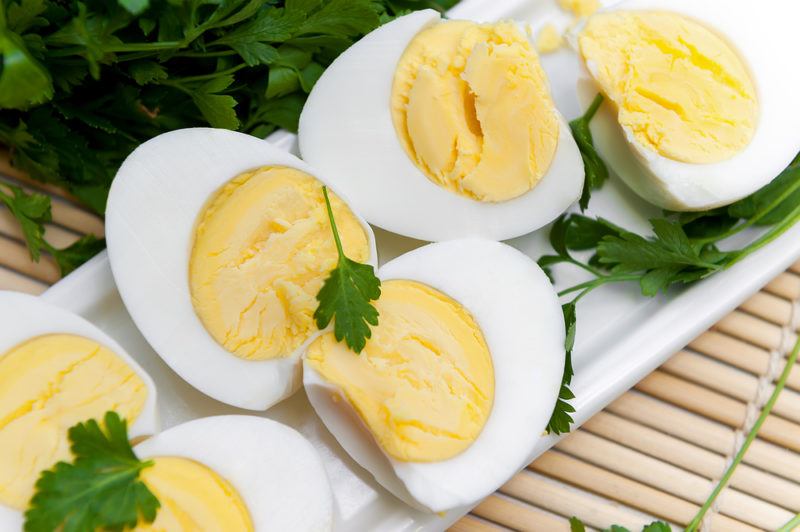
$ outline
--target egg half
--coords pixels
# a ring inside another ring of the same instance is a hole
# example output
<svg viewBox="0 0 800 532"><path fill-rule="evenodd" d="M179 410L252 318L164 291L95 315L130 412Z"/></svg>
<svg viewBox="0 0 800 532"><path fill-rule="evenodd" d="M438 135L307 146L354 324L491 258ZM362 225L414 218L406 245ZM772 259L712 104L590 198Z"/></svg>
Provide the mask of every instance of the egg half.
<svg viewBox="0 0 800 532"><path fill-rule="evenodd" d="M0 323L4 324L0 337L0 530L22 529L23 513L34 491L34 485L41 472L61 460L69 460L70 454L67 432L70 427L89 418L100 418L109 410L115 410L128 419L132 438L149 435L157 431L156 390L153 381L119 344L83 318L32 296L14 292L0 291Z"/></svg>
<svg viewBox="0 0 800 532"><path fill-rule="evenodd" d="M171 368L194 387L216 399L241 408L263 410L292 393L300 386L300 354L318 332L312 316L318 303L314 297L338 259L322 192L326 179L297 158L255 137L225 130L198 128L168 132L141 145L122 164L110 192L105 222L110 263L119 292L134 322L154 349ZM375 265L377 257L372 229L332 189L331 202L346 254L355 260Z"/></svg>
<svg viewBox="0 0 800 532"><path fill-rule="evenodd" d="M317 338L309 347L304 359L304 385L312 406L343 448L385 488L416 509L435 513L475 503L497 489L531 460L533 449L552 412L559 391L564 363L564 323L558 298L545 274L531 259L506 244L481 239L462 239L428 245L396 258L379 269L383 295L375 304L381 316L365 348L359 356L349 351L329 333Z"/></svg>
<svg viewBox="0 0 800 532"><path fill-rule="evenodd" d="M370 223L405 236L432 241L473 236L504 239L526 234L552 221L579 197L584 177L582 159L566 122L553 104L547 79L525 33L514 23L478 24L467 21L443 20L434 10L422 10L397 18L370 33L338 57L316 83L299 117L299 147L305 161L322 170Z"/></svg>
<svg viewBox="0 0 800 532"><path fill-rule="evenodd" d="M800 150L800 103L795 88L800 82L800 70L791 67L796 51L794 22L800 15L800 4L791 0L775 0L756 15L753 3L742 0L626 0L594 14L572 37L587 69L578 86L579 99L587 106L598 91L605 95L607 100L592 123L596 147L621 178L640 196L661 208L683 211L703 210L729 204L761 188L779 174Z"/></svg>
<svg viewBox="0 0 800 532"><path fill-rule="evenodd" d="M142 470L141 479L159 500L161 506L154 522L150 525L140 524L136 530L223 530L234 532L277 530L313 532L330 530L332 525L333 503L329 482L319 456L311 444L295 430L272 420L251 416L230 415L197 419L171 428L135 446L134 451L141 460L152 460L153 465Z"/></svg>

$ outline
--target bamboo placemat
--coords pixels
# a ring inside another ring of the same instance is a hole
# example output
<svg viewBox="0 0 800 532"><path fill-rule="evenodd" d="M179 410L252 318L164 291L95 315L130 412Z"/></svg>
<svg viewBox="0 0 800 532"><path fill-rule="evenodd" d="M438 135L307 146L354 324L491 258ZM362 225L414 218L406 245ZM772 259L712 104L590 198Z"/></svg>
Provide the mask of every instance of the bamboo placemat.
<svg viewBox="0 0 800 532"><path fill-rule="evenodd" d="M481 532L507 529L553 531L569 530L567 518L574 514L596 530L617 524L636 530L658 518L681 527L691 520L733 457L772 390L772 381L779 374L800 325L800 266L798 262L625 394L521 472L451 529L457 532ZM775 530L800 511L800 367L794 368L772 414L706 521L706 531ZM18 226L8 211L0 206L0 288L39 294L59 278L56 264L46 255L38 264L31 263ZM8 166L7 159L0 154L0 178L53 194L53 223L47 227L47 240L61 248L88 232L102 235L102 221L56 191L25 179Z"/></svg>

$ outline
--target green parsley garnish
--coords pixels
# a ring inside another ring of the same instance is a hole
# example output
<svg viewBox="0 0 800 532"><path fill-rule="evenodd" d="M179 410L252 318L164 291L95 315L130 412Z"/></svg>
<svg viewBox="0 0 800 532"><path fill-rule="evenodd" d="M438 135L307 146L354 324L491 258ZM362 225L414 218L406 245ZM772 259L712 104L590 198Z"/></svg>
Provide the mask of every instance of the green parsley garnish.
<svg viewBox="0 0 800 532"><path fill-rule="evenodd" d="M374 269L371 265L356 262L345 256L335 221L326 185L322 188L331 227L338 254L338 260L336 268L332 270L316 297L320 304L313 315L319 329L325 329L334 318L334 334L337 341L344 340L347 346L356 353L360 353L371 336L370 324L375 327L378 323L378 311L370 302L381 297L380 280L375 276Z"/></svg>
<svg viewBox="0 0 800 532"><path fill-rule="evenodd" d="M592 190L601 188L610 175L604 162L595 149L590 127L590 123L603 101L603 96L598 93L583 116L573 120L569 123L571 131L580 151L584 166L585 178L583 189L579 204L582 211L588 207Z"/></svg>
<svg viewBox="0 0 800 532"><path fill-rule="evenodd" d="M105 413L104 429L93 419L69 428L68 434L74 459L73 463L59 462L53 468L42 473L36 484L36 490L25 516L25 532L49 532L62 529L66 532L93 532L100 529L121 530L126 527L134 527L140 518L147 522L152 522L160 505L155 496L139 478L140 470L153 465L152 461L139 461L128 440L126 421L115 412Z"/></svg>
<svg viewBox="0 0 800 532"><path fill-rule="evenodd" d="M671 527L666 522L660 521L655 521L646 525L642 528L641 532L671 532ZM569 519L570 529L571 532L585 532L586 530L585 526L581 520L574 516ZM602 532L630 532L630 529L617 525L612 525L608 528L603 530Z"/></svg>
<svg viewBox="0 0 800 532"><path fill-rule="evenodd" d="M72 271L104 248L105 244L104 239L99 239L93 235L86 235L66 248L58 249L51 245L44 237L45 225L52 220L50 197L39 193L27 193L20 188L9 184L0 183L0 202L6 206L19 223L21 228L32 260L36 261L40 259L43 250L53 256L57 263L62 275L66 275Z"/></svg>
<svg viewBox="0 0 800 532"><path fill-rule="evenodd" d="M568 402L573 397L568 387L572 377L571 350L576 324L575 304L591 291L603 285L624 282L638 282L643 295L651 297L672 287L694 283L732 266L779 237L800 220L800 155L776 179L755 193L728 206L701 212L685 213L665 213L664 217L650 220L653 236L635 234L604 219L577 214L565 214L554 223L550 232L550 243L556 254L541 257L539 263L547 272L555 264L564 263L579 267L591 274L591 279L561 291L558 296L577 295L563 307L568 334L567 357L560 396L547 430L556 434L567 432L572 421L570 414L575 411ZM722 250L719 243L753 226L769 227L758 238L740 249ZM589 261L579 260L570 252L593 251Z"/></svg>

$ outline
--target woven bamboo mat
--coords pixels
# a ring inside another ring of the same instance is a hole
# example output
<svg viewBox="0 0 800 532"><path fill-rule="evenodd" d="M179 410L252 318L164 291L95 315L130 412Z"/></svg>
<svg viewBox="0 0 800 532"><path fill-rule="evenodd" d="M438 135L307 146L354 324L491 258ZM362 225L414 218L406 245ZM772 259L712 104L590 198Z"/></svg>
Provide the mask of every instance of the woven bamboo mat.
<svg viewBox="0 0 800 532"><path fill-rule="evenodd" d="M567 518L573 514L595 529L617 524L636 530L658 517L680 527L690 521L723 472L771 392L771 383L780 370L800 324L800 261L768 285L583 426L530 465L453 527L455 532L480 532L507 529L553 531L568 530ZM705 524L707 531L775 530L800 511L800 367L795 368L773 412ZM37 294L58 279L58 269L49 256L32 265L18 227L9 212L0 207L0 289L12 289ZM102 221L58 194L53 201L53 223L47 228L47 237L56 247L67 245L85 233L103 234ZM0 178L54 193L14 172L0 154Z"/></svg>

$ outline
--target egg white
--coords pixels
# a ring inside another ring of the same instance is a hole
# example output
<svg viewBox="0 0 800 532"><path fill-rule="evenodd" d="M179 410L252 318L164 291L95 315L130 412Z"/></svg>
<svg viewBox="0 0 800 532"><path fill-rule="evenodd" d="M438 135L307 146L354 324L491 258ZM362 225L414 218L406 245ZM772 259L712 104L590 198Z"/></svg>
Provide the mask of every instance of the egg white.
<svg viewBox="0 0 800 532"><path fill-rule="evenodd" d="M243 172L267 165L292 167L312 175L322 183L331 185L325 177L294 156L252 136L221 129L192 128L165 133L142 144L123 163L111 187L106 216L106 237L111 268L122 299L134 322L153 348L176 373L197 389L215 399L240 408L263 410L293 393L300 385L300 355L315 334L289 356L270 360L254 361L239 358L225 349L209 334L195 312L190 295L189 264L196 220L210 196L231 179ZM370 248L369 264L376 265L377 257L373 232L367 223L356 215L367 235ZM335 185L331 188L347 204Z"/></svg>
<svg viewBox="0 0 800 532"><path fill-rule="evenodd" d="M40 336L52 334L72 334L93 340L106 347L127 364L145 384L147 391L147 396L141 412L129 427L129 433L132 438L154 434L160 428L156 405L157 392L154 383L150 377L126 351L114 340L84 318L46 302L37 297L12 291L0 291L0 323L4 324L0 337L0 356L26 341ZM0 504L0 530L22 530L23 514L17 510Z"/></svg>
<svg viewBox="0 0 800 532"><path fill-rule="evenodd" d="M664 157L639 143L632 132L619 124L614 107L606 100L592 122L593 137L597 149L623 181L641 197L662 208L683 211L703 210L729 204L756 191L771 181L789 164L800 149L800 101L796 89L800 84L800 70L793 67L798 50L794 27L800 15L800 3L793 0L775 0L760 6L746 0L624 0L602 11L609 12L621 10L660 10L678 13L700 22L728 41L748 69L755 86L759 108L757 127L750 143L730 159L716 163L696 164L677 161ZM590 74L601 65L589 64L578 82L578 97L585 109L599 90Z"/></svg>
<svg viewBox="0 0 800 532"><path fill-rule="evenodd" d="M144 460L161 456L182 457L196 461L209 468L229 482L242 499L248 510L256 532L269 530L306 532L331 530L333 518L333 500L330 485L320 457L310 442L292 428L269 419L253 416L229 415L196 419L171 428L135 446L134 450L139 458Z"/></svg>
<svg viewBox="0 0 800 532"><path fill-rule="evenodd" d="M306 362L304 366L304 385L311 403L326 426L352 458L372 474L381 485L408 504L423 511L438 512L476 503L493 492L531 460L534 447L550 418L559 390L563 372L565 330L560 304L551 283L535 262L508 245L483 239L462 239L428 245L394 259L378 270L380 280L399 279L414 280L435 288L457 301L469 311L483 332L494 366L495 392L492 410L481 433L467 449L453 458L437 462L402 462L385 454L338 387L327 381Z"/></svg>
<svg viewBox="0 0 800 532"><path fill-rule="evenodd" d="M302 112L299 123L299 145L302 156L308 163L325 171L334 184L352 201L352 205L371 223L398 234L423 240L436 241L473 236L502 240L526 234L547 224L569 207L580 196L584 178L582 159L566 122L558 111L554 109L559 121L558 147L549 170L532 190L514 199L497 203L481 202L462 196L435 184L415 166L400 143L393 124L390 106L391 90L396 66L408 44L418 32L442 20L435 10L422 10L401 17L375 30L353 45L332 63L315 85Z"/></svg>

